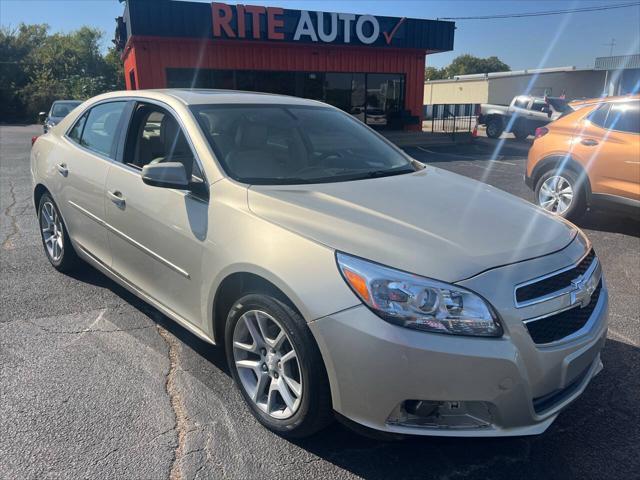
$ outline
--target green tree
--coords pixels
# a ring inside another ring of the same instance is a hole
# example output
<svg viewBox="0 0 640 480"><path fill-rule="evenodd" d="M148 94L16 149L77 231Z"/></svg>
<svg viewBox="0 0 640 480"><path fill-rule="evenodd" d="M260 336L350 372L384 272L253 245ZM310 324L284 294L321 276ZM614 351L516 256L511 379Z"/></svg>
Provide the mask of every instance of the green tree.
<svg viewBox="0 0 640 480"><path fill-rule="evenodd" d="M110 47L104 58L105 63L104 68L105 68L104 75L107 87L111 90L121 90L125 89L124 74L124 67L120 52L114 47Z"/></svg>
<svg viewBox="0 0 640 480"><path fill-rule="evenodd" d="M425 69L424 77L425 81L430 80L436 80L445 78L445 73L444 69L439 69L435 67L430 66L426 66Z"/></svg>
<svg viewBox="0 0 640 480"><path fill-rule="evenodd" d="M101 53L102 31L93 28L83 27L73 32L49 34L47 25L27 25L22 24L16 30L0 29L0 58L9 60L10 72L0 75L0 101L6 100L11 107L0 112L0 119L35 119L38 112L47 110L55 99L85 99L106 91L123 88L124 81L120 56L112 47L106 54Z"/></svg>
<svg viewBox="0 0 640 480"><path fill-rule="evenodd" d="M446 73L447 77L452 77L458 75L476 74L483 73L509 71L510 67L495 56L485 58L481 58L468 54L464 54L455 58L450 65L446 67Z"/></svg>
<svg viewBox="0 0 640 480"><path fill-rule="evenodd" d="M449 78L459 75L463 75L485 73L506 71L510 71L510 67L495 56L484 58L476 57L469 54L464 54L455 58L448 66L438 69L434 67L425 67L425 80L433 80Z"/></svg>
<svg viewBox="0 0 640 480"><path fill-rule="evenodd" d="M0 112L0 119L15 119L21 117L23 108L19 93L22 88L29 82L28 65L31 53L46 40L48 25L27 25L21 24L18 28L12 29L5 27L0 28L0 104L2 108Z"/></svg>

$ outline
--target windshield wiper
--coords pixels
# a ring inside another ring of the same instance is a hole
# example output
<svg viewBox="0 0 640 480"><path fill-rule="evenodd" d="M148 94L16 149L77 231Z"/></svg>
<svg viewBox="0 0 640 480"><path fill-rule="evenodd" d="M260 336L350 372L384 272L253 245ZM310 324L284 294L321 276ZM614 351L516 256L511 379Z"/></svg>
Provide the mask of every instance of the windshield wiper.
<svg viewBox="0 0 640 480"><path fill-rule="evenodd" d="M402 168L378 170L370 171L366 172L320 177L300 178L296 177L270 178L243 178L239 180L245 183L256 185L284 185L307 184L315 184L339 182L399 175L410 173L417 171L414 167L403 167Z"/></svg>
<svg viewBox="0 0 640 480"><path fill-rule="evenodd" d="M403 168L401 169L394 169L378 170L367 172L366 175L370 178L376 178L390 176L405 174L409 173L413 173L417 170L413 168Z"/></svg>
<svg viewBox="0 0 640 480"><path fill-rule="evenodd" d="M257 185L285 185L306 184L310 184L317 183L316 179L299 178L293 177L287 177L283 178L242 178L239 180L246 184Z"/></svg>

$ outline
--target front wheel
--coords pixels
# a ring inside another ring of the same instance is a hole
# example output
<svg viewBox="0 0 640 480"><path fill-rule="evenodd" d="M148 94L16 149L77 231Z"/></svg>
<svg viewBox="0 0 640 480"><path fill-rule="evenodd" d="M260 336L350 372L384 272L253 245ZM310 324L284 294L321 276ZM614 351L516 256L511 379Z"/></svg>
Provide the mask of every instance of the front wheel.
<svg viewBox="0 0 640 480"><path fill-rule="evenodd" d="M299 438L308 436L322 429L333 419L328 379L319 350L303 318L294 309L277 299L263 294L249 294L237 300L229 313L225 330L225 341L227 360L234 379L251 412L261 424L280 435Z"/></svg>
<svg viewBox="0 0 640 480"><path fill-rule="evenodd" d="M583 183L574 172L567 170L559 171L553 170L544 174L537 183L535 191L536 204L551 213L565 218L575 220L580 218L586 211L586 198Z"/></svg>

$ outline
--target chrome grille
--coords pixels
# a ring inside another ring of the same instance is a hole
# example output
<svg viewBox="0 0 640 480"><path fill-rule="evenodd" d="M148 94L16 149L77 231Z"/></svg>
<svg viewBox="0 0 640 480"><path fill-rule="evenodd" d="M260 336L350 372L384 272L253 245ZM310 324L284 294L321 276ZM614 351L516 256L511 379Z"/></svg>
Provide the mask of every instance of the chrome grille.
<svg viewBox="0 0 640 480"><path fill-rule="evenodd" d="M602 288L602 280L600 280L596 289L594 292L588 305L583 308L579 306L549 316L525 323L527 329L535 344L545 344L554 342L562 339L576 332L585 326L593 313L599 299Z"/></svg>
<svg viewBox="0 0 640 480"><path fill-rule="evenodd" d="M566 293L566 290L572 288L572 281L584 274L592 264L596 258L595 252L592 248L587 255L575 266L545 277L527 283L516 287L515 293L516 307L522 307L542 301Z"/></svg>

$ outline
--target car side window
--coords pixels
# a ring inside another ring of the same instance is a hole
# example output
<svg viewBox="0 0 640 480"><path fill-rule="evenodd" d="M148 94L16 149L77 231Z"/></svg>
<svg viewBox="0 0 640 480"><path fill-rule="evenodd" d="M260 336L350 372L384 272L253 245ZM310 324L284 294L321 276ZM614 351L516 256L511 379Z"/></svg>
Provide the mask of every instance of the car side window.
<svg viewBox="0 0 640 480"><path fill-rule="evenodd" d="M606 121L606 128L612 130L630 133L640 134L640 102L624 102L624 103L611 104L610 112Z"/></svg>
<svg viewBox="0 0 640 480"><path fill-rule="evenodd" d="M88 112L80 117L76 122L72 129L68 132L68 138L72 140L76 143L80 144L81 136L88 116Z"/></svg>
<svg viewBox="0 0 640 480"><path fill-rule="evenodd" d="M534 111L545 112L545 113L549 110L547 105L546 102L542 101L534 101L531 107L531 110Z"/></svg>
<svg viewBox="0 0 640 480"><path fill-rule="evenodd" d="M117 134L117 130L126 102L109 102L93 107L88 113L80 139L80 144L88 149L101 154L110 158L115 158L115 149Z"/></svg>
<svg viewBox="0 0 640 480"><path fill-rule="evenodd" d="M179 162L183 164L188 177L195 177L196 181L205 179L201 171L185 135L177 120L166 110L158 106L150 104L139 104L134 113L126 141L124 162L130 166L140 169L146 165L168 162Z"/></svg>
<svg viewBox="0 0 640 480"><path fill-rule="evenodd" d="M603 128L607 128L605 126L610 105L608 104L602 104L595 110L590 113L587 118L593 124Z"/></svg>

